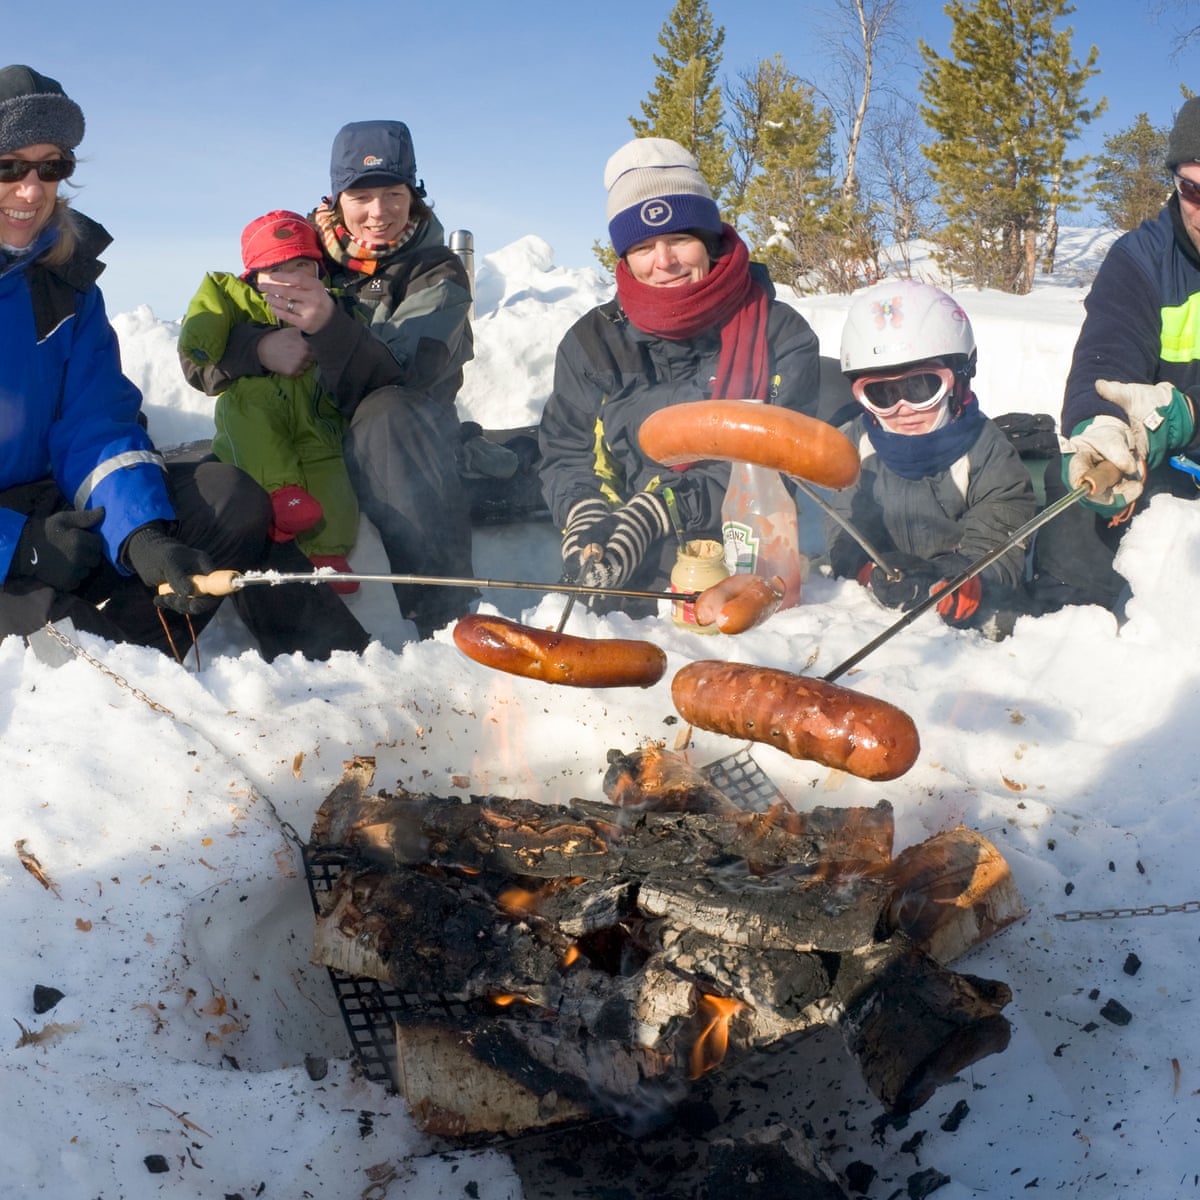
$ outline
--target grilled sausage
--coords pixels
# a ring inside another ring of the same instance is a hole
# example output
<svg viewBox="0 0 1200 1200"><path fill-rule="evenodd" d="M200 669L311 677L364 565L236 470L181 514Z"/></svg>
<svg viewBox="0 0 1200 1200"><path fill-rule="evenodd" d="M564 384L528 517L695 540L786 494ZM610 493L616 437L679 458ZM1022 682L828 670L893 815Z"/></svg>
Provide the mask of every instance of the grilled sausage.
<svg viewBox="0 0 1200 1200"><path fill-rule="evenodd" d="M771 581L753 574L741 574L732 576L706 589L697 597L694 608L697 625L706 626L715 623L719 631L726 634L739 634L764 622L778 609L784 598L784 582L778 575Z"/></svg>
<svg viewBox="0 0 1200 1200"><path fill-rule="evenodd" d="M858 480L860 464L857 450L851 441L833 425L784 407L743 400L710 400L674 405L655 411L641 425L638 436L642 451L655 461L671 467L705 460L738 461L761 465L835 489L843 489Z"/></svg>
<svg viewBox="0 0 1200 1200"><path fill-rule="evenodd" d="M590 639L527 626L499 616L471 614L458 619L453 632L454 642L465 655L483 665L515 675L573 687L596 688L632 686L649 687L659 681L666 671L666 654L658 647L646 641L615 639Z"/></svg>
<svg viewBox="0 0 1200 1200"><path fill-rule="evenodd" d="M692 725L710 731L769 744L796 758L815 761L869 780L883 781L900 777L915 763L920 749L918 732L909 716L891 704L818 679L812 679L771 668L701 659L682 668L672 680L672 697L679 714Z"/></svg>

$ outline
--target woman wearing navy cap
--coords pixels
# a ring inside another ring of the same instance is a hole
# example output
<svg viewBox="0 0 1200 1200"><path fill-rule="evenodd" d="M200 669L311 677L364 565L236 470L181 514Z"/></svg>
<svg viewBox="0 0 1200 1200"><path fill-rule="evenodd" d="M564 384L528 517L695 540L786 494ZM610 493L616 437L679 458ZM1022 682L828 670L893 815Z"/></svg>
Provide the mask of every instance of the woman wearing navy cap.
<svg viewBox="0 0 1200 1200"><path fill-rule="evenodd" d="M311 216L324 247L330 282L351 304L337 304L320 279L297 276L260 278L263 294L275 315L291 327L240 326L218 366L226 378L268 371L297 375L315 360L323 386L350 422L342 446L361 508L378 530L393 573L462 577L472 576L470 517L457 463L463 436L454 402L474 348L470 325L471 285L459 258L445 246L443 228L424 198L408 127L399 121L375 120L347 124L336 134L331 155L331 192ZM399 608L423 638L465 612L477 594L472 590L397 584ZM211 391L222 382L211 375L204 388Z"/></svg>

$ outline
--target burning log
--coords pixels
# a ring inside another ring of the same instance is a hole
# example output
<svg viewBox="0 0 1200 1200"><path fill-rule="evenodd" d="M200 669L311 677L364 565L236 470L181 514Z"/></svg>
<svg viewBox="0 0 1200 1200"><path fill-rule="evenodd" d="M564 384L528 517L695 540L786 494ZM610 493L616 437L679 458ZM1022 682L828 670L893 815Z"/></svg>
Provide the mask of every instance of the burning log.
<svg viewBox="0 0 1200 1200"><path fill-rule="evenodd" d="M341 972L382 981L406 999L396 1018L396 1081L423 1128L453 1136L517 1132L585 1119L671 1112L698 1075L821 1025L836 1025L874 1094L893 1114L911 1111L966 1065L1007 1045L1006 986L953 973L942 964L1023 914L1004 860L986 840L965 829L939 835L893 859L891 806L798 813L783 804L748 814L660 746L631 755L611 755L606 791L621 796L617 806L579 800L561 806L497 797L442 797L398 791L371 794L372 760L355 759L316 817L308 853L336 857L342 869L319 903L313 959Z"/></svg>
<svg viewBox="0 0 1200 1200"><path fill-rule="evenodd" d="M894 892L888 915L888 928L901 929L940 963L951 962L1025 913L1006 862L995 847L980 835L961 827L900 853L889 872Z"/></svg>
<svg viewBox="0 0 1200 1200"><path fill-rule="evenodd" d="M531 1077L521 1080L482 1061L471 1043L470 1035L434 1025L398 1026L396 1036L399 1090L404 1094L419 1128L432 1135L456 1139L483 1134L515 1135L529 1129L554 1124L584 1122L593 1116L589 1107L563 1098L551 1087L538 1088L538 1079ZM447 1080L469 1081L472 1103L468 1113L460 1102L448 1108L444 1103Z"/></svg>

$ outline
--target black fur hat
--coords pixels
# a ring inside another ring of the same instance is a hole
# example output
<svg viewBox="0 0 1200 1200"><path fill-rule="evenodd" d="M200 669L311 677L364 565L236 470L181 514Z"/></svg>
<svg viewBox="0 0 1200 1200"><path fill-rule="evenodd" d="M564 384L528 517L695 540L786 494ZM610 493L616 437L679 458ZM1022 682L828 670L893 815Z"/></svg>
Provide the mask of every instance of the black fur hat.
<svg viewBox="0 0 1200 1200"><path fill-rule="evenodd" d="M78 105L67 97L58 81L43 75L24 65L11 65L0 69L0 154L37 144L51 144L70 154L83 139L85 123L82 111Z"/></svg>

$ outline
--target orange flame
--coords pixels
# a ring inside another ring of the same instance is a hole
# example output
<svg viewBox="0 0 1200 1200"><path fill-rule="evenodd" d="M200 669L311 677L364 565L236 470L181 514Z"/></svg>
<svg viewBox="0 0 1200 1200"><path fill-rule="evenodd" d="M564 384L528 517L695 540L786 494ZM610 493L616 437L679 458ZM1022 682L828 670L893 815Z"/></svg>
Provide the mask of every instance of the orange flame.
<svg viewBox="0 0 1200 1200"><path fill-rule="evenodd" d="M526 1004L532 1004L532 1001L527 996L517 993L505 993L493 996L489 998L491 1002L498 1007L504 1008L518 1002Z"/></svg>
<svg viewBox="0 0 1200 1200"><path fill-rule="evenodd" d="M741 1002L731 998L701 993L698 1004L697 1015L706 1022L692 1049L690 1078L694 1079L716 1066L723 1060L728 1049L729 1025L733 1016L746 1006Z"/></svg>
<svg viewBox="0 0 1200 1200"><path fill-rule="evenodd" d="M484 790L493 790L498 785L511 783L519 789L517 793L535 798L541 794L541 787L535 778L524 750L527 720L510 678L498 674L490 690L488 710L482 715L479 726L482 739L479 751L474 756L471 774L476 786Z"/></svg>
<svg viewBox="0 0 1200 1200"><path fill-rule="evenodd" d="M504 889L497 897L497 903L504 912L511 916L519 916L533 911L541 898L541 893L515 886Z"/></svg>
<svg viewBox="0 0 1200 1200"><path fill-rule="evenodd" d="M567 948L562 960L562 965L564 968L569 967L580 958L580 952L577 946L573 944Z"/></svg>

